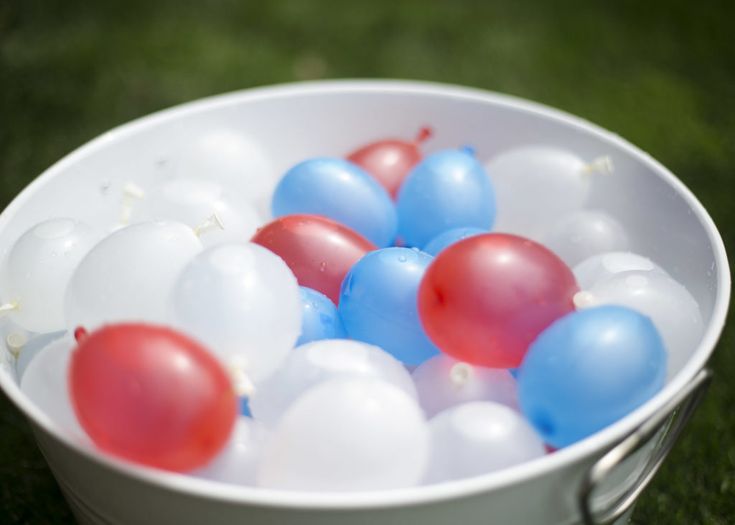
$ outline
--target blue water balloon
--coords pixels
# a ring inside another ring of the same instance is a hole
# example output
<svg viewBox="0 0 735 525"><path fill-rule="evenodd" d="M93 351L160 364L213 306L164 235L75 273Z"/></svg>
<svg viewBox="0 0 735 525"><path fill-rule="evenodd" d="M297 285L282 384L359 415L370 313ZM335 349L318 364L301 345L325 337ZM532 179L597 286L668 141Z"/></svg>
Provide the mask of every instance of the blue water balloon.
<svg viewBox="0 0 735 525"><path fill-rule="evenodd" d="M397 204L399 224L399 236L410 246L423 247L436 236L448 230L461 227L474 227L490 231L494 221L496 209L494 192L489 176L469 148L438 151L428 156L414 168L403 183L399 192Z"/></svg>
<svg viewBox="0 0 735 525"><path fill-rule="evenodd" d="M461 240L477 235L488 233L488 230L474 227L461 227L445 231L435 237L425 245L422 251L431 255L435 256L440 252L449 246Z"/></svg>
<svg viewBox="0 0 735 525"><path fill-rule="evenodd" d="M664 386L666 375L666 352L661 337L649 318L631 309L620 306L609 305L585 309L564 316L542 332L530 347L520 368L518 383L520 404L523 412L547 443L559 448L572 444L613 423L647 401Z"/></svg>
<svg viewBox="0 0 735 525"><path fill-rule="evenodd" d="M415 249L391 247L369 253L354 265L343 281L338 309L348 335L352 338L378 346L390 353L399 360L409 365L417 365L439 353L438 349L425 334L418 315L417 300L418 287L427 267L432 261L432 257Z"/></svg>
<svg viewBox="0 0 735 525"><path fill-rule="evenodd" d="M287 172L276 187L272 201L272 212L274 217L296 214L313 214L325 216L343 224L358 232L379 247L389 246L395 238L397 228L397 217L395 207L392 200L386 191L377 181L361 168L354 164L345 160L336 158L314 158L297 164Z"/></svg>
<svg viewBox="0 0 735 525"><path fill-rule="evenodd" d="M346 333L334 303L325 295L308 287L300 286L302 305L302 332L297 342L297 346L313 341L324 339L340 339L346 337Z"/></svg>

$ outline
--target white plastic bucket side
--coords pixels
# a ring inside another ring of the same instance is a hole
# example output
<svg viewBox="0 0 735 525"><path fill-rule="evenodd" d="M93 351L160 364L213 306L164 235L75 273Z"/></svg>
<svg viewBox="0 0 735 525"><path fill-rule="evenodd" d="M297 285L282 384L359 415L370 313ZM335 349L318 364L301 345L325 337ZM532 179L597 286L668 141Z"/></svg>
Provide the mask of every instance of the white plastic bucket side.
<svg viewBox="0 0 735 525"><path fill-rule="evenodd" d="M8 373L0 372L0 385L33 422L42 451L80 515L92 511L112 523L337 523L445 523L458 520L468 523L571 523L579 520L575 492L585 471L605 450L655 412L691 379L707 360L722 329L729 296L729 273L721 239L707 214L688 190L659 164L616 137L578 119L527 102L468 89L411 82L319 82L271 88L227 95L175 108L114 130L62 160L31 185L0 217L0 252L4 253L21 231L43 215L69 213L96 193L100 177L119 182L132 176L143 183L164 176L155 161L200 130L226 125L258 138L274 159L278 171L305 156L342 153L357 143L387 135L410 136L429 118L440 132L431 148L450 147L476 137L476 149L485 157L522 142L545 142L567 147L590 157L611 153L619 172L598 195L605 195L608 210L642 232L638 244L662 258L681 261L671 273L690 288L702 305L709 329L687 365L659 395L631 415L587 440L545 458L501 473L448 484L377 495L302 495L219 486L169 474L134 468L70 445L47 418L28 402ZM619 192L619 184L635 188L636 192Z"/></svg>

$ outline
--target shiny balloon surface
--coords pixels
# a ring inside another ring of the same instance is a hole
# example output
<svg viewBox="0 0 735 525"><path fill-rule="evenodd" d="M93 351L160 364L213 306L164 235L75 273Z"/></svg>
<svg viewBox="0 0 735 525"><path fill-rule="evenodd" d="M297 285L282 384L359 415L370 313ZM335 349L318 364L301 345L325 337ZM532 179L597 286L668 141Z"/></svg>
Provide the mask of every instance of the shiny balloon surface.
<svg viewBox="0 0 735 525"><path fill-rule="evenodd" d="M295 275L299 284L316 290L327 296L336 304L339 300L340 286L349 269L368 252L377 249L375 245L351 229L330 219L314 215L290 215L276 219L258 230L251 241L267 248L283 259Z"/></svg>
<svg viewBox="0 0 735 525"><path fill-rule="evenodd" d="M553 253L539 244L524 238L512 235L491 233L468 238L451 246L439 254L427 270L419 290L419 314L429 336L443 352L461 361L494 368L513 368L519 365L529 346L539 333L555 320L574 309L573 298L578 288L571 270Z"/></svg>
<svg viewBox="0 0 735 525"><path fill-rule="evenodd" d="M82 338L72 357L69 375L72 403L80 423L95 444L102 450L137 463L173 471L187 471L202 466L211 460L227 442L237 414L237 403L230 379L216 359L200 344L169 328L142 324L117 324L106 326Z"/></svg>

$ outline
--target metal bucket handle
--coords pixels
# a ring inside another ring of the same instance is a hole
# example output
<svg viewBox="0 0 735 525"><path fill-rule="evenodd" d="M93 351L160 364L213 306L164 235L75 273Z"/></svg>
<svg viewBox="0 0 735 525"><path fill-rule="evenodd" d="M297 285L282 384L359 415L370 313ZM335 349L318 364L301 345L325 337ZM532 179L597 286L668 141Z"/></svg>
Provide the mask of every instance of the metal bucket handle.
<svg viewBox="0 0 735 525"><path fill-rule="evenodd" d="M588 470L578 492L578 505L585 525L599 525L611 523L622 516L633 504L652 479L666 457L701 400L713 375L710 369L704 368L655 415L647 420L611 449ZM655 453L651 455L634 484L605 508L597 511L593 510L592 497L595 490L616 467L645 444L661 429L665 430Z"/></svg>

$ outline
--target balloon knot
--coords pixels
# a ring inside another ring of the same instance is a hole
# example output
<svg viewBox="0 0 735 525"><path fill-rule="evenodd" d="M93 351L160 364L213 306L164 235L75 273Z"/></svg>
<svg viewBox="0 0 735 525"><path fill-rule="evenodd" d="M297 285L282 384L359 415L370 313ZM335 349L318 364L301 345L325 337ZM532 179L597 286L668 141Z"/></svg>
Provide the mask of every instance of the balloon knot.
<svg viewBox="0 0 735 525"><path fill-rule="evenodd" d="M419 130L415 138L415 143L420 144L432 137L434 133L432 128L429 126L422 126Z"/></svg>
<svg viewBox="0 0 735 525"><path fill-rule="evenodd" d="M470 145L465 145L460 148L460 152L461 151L473 157L475 157L476 153L476 148Z"/></svg>
<svg viewBox="0 0 735 525"><path fill-rule="evenodd" d="M73 334L75 339L77 343L81 344L88 336L88 332L86 328L80 326L75 329Z"/></svg>

